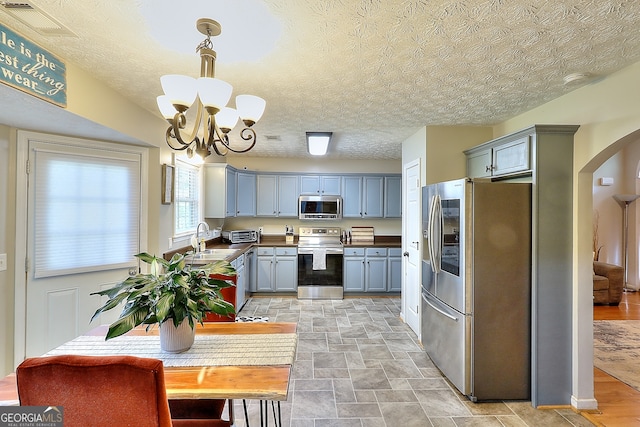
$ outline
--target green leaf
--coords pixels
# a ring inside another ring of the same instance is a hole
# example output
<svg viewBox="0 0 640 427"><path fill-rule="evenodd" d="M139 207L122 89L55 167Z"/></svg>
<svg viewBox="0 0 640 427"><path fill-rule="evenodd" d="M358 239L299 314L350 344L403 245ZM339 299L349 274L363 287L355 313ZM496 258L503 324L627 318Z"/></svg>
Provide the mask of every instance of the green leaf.
<svg viewBox="0 0 640 427"><path fill-rule="evenodd" d="M162 322L167 318L170 317L169 313L174 303L176 295L172 293L166 293L161 295L156 304L155 310L155 314L159 321Z"/></svg>
<svg viewBox="0 0 640 427"><path fill-rule="evenodd" d="M143 323L144 319L147 317L148 311L143 307L132 307L132 309L110 326L105 339L106 340L119 336L129 331L135 327Z"/></svg>

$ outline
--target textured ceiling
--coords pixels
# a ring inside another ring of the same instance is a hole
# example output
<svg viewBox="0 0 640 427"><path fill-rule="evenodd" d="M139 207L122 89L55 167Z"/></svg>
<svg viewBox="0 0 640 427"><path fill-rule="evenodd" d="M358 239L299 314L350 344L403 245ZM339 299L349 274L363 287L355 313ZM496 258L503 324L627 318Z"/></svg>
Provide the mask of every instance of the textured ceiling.
<svg viewBox="0 0 640 427"><path fill-rule="evenodd" d="M564 75L583 71L598 79L640 60L640 0L548 0L265 0L261 2L280 25L281 31L274 48L257 62L224 62L222 40L213 39L219 54L217 76L234 85L234 93L252 93L267 99L267 110L256 128L260 138L251 156L306 157L305 131L334 131L330 157L380 159L401 157L401 142L424 125L493 125L576 89L580 85L563 85ZM77 37L44 37L5 14L0 7L0 20L53 53L88 70L148 110L156 113L155 97L162 92L158 78L164 73L198 74L200 60L195 53L178 52L160 44L151 34L159 32L139 11L151 8L197 8L195 15L220 20L225 35L225 24L215 11L236 6L247 1L204 1L172 2L152 0L30 0L73 32ZM194 20L177 13L163 27L170 34L193 33L199 39ZM260 24L253 22L242 29L249 42L264 37ZM280 141L266 140L267 135Z"/></svg>

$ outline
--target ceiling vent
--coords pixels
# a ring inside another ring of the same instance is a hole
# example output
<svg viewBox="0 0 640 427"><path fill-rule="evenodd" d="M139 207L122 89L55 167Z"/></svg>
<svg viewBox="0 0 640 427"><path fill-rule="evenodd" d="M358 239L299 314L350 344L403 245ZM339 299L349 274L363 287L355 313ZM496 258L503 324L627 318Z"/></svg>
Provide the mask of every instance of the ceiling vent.
<svg viewBox="0 0 640 427"><path fill-rule="evenodd" d="M44 36L68 36L77 37L74 33L46 13L27 2L0 1L0 5L2 10Z"/></svg>

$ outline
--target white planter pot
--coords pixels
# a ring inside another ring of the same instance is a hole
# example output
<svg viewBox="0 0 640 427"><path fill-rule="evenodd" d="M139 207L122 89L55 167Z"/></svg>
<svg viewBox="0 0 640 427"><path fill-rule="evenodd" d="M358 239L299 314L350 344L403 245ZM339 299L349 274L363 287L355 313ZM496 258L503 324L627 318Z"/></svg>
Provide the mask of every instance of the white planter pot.
<svg viewBox="0 0 640 427"><path fill-rule="evenodd" d="M175 327L172 319L170 319L160 324L160 342L161 350L171 353L179 353L187 350L194 344L195 328L191 328L187 319L183 320L178 327Z"/></svg>

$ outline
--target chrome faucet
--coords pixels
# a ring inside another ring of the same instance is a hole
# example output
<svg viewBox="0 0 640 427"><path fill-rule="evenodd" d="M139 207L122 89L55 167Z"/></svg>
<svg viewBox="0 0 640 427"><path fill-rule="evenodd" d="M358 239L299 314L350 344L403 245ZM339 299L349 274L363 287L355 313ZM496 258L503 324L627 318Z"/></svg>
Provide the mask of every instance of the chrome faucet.
<svg viewBox="0 0 640 427"><path fill-rule="evenodd" d="M200 222L197 227L196 232L196 239L197 243L196 248L196 253L199 253L201 248L200 241L200 226L204 226L205 233L209 233L210 230L208 224L205 222Z"/></svg>

